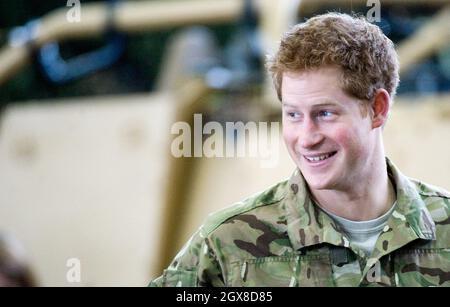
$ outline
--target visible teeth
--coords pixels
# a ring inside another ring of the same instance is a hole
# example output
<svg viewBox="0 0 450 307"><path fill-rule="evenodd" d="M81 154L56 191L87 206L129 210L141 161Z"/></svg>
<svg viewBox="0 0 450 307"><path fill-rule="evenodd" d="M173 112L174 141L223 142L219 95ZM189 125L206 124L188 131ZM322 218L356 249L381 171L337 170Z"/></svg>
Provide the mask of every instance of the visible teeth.
<svg viewBox="0 0 450 307"><path fill-rule="evenodd" d="M306 157L309 161L316 162L329 158L332 154L333 153L328 153L330 154L327 154L315 157Z"/></svg>

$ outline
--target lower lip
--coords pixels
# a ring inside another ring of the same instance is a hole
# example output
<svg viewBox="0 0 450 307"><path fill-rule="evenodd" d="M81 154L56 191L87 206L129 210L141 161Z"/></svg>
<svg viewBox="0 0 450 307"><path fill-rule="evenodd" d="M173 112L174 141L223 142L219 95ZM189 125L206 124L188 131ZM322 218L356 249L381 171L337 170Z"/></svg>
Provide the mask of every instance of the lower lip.
<svg viewBox="0 0 450 307"><path fill-rule="evenodd" d="M307 159L303 156L303 158L310 167L319 168L317 167L322 167L326 166L332 162L337 155L337 151L334 155L326 159L318 161L311 161Z"/></svg>

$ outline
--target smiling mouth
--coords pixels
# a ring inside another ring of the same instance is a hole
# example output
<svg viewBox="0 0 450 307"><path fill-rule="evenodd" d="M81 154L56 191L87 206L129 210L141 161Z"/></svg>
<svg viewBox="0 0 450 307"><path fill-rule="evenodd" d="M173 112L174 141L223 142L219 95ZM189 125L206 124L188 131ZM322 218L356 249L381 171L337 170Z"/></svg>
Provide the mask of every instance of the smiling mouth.
<svg viewBox="0 0 450 307"><path fill-rule="evenodd" d="M336 151L332 152L326 153L325 154L315 155L304 155L304 158L308 161L314 163L316 163L327 159L333 156L338 152Z"/></svg>

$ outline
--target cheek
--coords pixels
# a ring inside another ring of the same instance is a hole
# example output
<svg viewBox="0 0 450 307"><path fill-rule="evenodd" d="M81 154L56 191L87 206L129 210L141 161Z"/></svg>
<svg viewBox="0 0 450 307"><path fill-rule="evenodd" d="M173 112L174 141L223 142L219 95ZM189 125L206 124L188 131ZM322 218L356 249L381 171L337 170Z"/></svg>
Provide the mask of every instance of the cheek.
<svg viewBox="0 0 450 307"><path fill-rule="evenodd" d="M283 125L282 133L284 141L288 148L291 147L293 147L295 145L296 137L295 129L292 128L294 127L290 127L287 125Z"/></svg>
<svg viewBox="0 0 450 307"><path fill-rule="evenodd" d="M340 148L344 150L353 157L361 157L366 155L366 149L363 145L362 138L358 133L353 130L346 128L341 127L334 130L333 136L333 140L338 144Z"/></svg>

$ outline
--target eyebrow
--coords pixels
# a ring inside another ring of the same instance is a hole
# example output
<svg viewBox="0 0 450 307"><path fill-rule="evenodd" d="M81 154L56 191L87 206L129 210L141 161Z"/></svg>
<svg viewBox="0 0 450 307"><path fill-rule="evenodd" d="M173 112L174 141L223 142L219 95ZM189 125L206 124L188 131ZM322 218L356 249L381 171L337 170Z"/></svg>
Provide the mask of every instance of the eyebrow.
<svg viewBox="0 0 450 307"><path fill-rule="evenodd" d="M334 107L338 107L341 105L337 103L332 101L325 101L323 102L322 102L312 105L311 108L325 107L334 106ZM282 102L282 105L285 106L295 108L298 106L289 103L287 102Z"/></svg>
<svg viewBox="0 0 450 307"><path fill-rule="evenodd" d="M292 104L282 101L282 106L295 107L297 106L292 105Z"/></svg>

